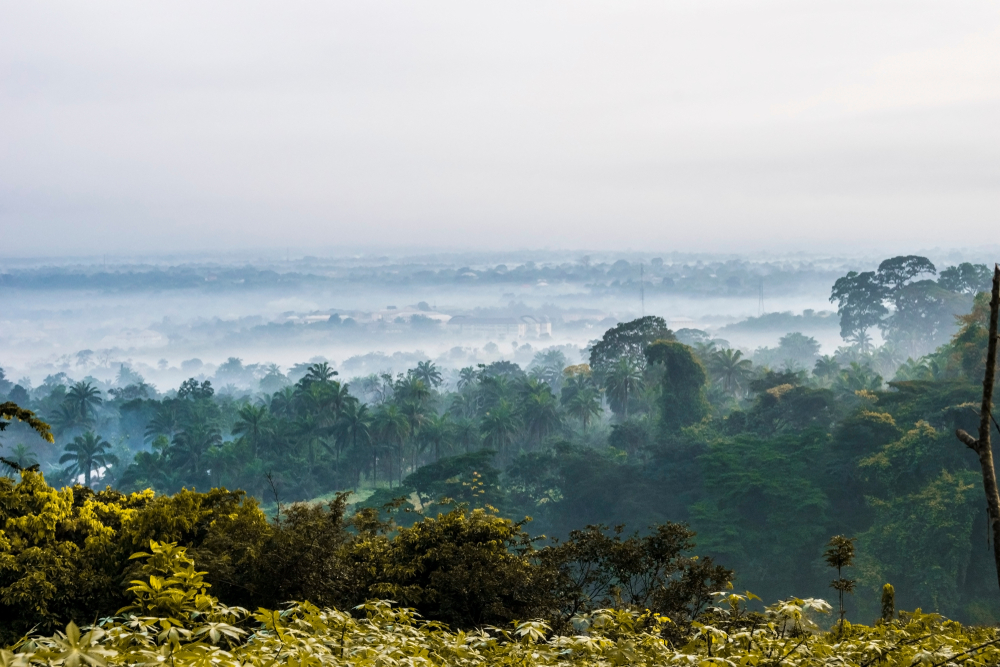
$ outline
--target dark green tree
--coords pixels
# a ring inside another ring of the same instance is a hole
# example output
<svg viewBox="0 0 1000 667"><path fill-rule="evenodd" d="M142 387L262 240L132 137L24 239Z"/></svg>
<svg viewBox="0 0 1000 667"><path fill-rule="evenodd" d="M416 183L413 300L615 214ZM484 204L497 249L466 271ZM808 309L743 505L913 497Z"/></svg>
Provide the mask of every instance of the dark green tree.
<svg viewBox="0 0 1000 667"><path fill-rule="evenodd" d="M901 288L916 277L923 274L936 274L936 269L934 265L928 258L920 256L899 256L881 261L877 271L877 279L879 283L886 287L890 295Z"/></svg>
<svg viewBox="0 0 1000 667"><path fill-rule="evenodd" d="M92 425L97 413L97 408L103 401L100 390L88 382L77 382L67 391L64 401L64 405L78 422L79 425L85 426Z"/></svg>
<svg viewBox="0 0 1000 667"><path fill-rule="evenodd" d="M84 486L90 487L92 474L96 469L117 464L119 460L110 452L111 444L93 432L88 431L82 435L75 437L72 443L65 446L64 453L59 460L59 464L70 463L66 470L73 476L84 475Z"/></svg>
<svg viewBox="0 0 1000 667"><path fill-rule="evenodd" d="M830 301L838 303L838 313L840 317L841 335L843 339L857 343L862 347L862 351L866 351L871 342L867 335L868 330L879 325L888 312L883 302L887 295L885 284L881 282L875 272L866 272L860 273L852 271L836 281L832 289Z"/></svg>
<svg viewBox="0 0 1000 667"><path fill-rule="evenodd" d="M428 360L419 362L415 368L410 370L409 374L423 382L427 387L436 388L440 386L443 381L441 372L433 362Z"/></svg>
<svg viewBox="0 0 1000 667"><path fill-rule="evenodd" d="M717 351L708 357L708 369L712 376L721 386L724 391L734 394L745 391L752 371L752 361L743 357L742 352L738 350L726 349Z"/></svg>
<svg viewBox="0 0 1000 667"><path fill-rule="evenodd" d="M880 620L884 623L891 623L895 616L895 593L894 588L891 584L887 583L883 586L881 598L881 611Z"/></svg>
<svg viewBox="0 0 1000 667"><path fill-rule="evenodd" d="M967 262L955 266L949 267L941 271L937 282L940 287L953 292L974 295L980 292L989 292L993 272L986 265L978 264L972 264Z"/></svg>
<svg viewBox="0 0 1000 667"><path fill-rule="evenodd" d="M558 410L558 402L549 385L532 378L526 385L521 407L526 434L529 440L537 444L543 439L558 430L562 424L562 420Z"/></svg>
<svg viewBox="0 0 1000 667"><path fill-rule="evenodd" d="M661 426L666 434L674 434L682 428L699 422L709 414L709 405L705 396L706 372L690 347L676 342L661 340L650 344L646 350L646 357L649 364L658 364L662 369L662 376L660 384L660 412Z"/></svg>
<svg viewBox="0 0 1000 667"><path fill-rule="evenodd" d="M624 419L628 419L629 411L629 402L642 390L644 383L644 375L640 364L630 357L622 357L608 369L604 376L604 388L611 408L614 413Z"/></svg>
<svg viewBox="0 0 1000 667"><path fill-rule="evenodd" d="M520 416L512 405L506 399L502 399L484 415L480 424L483 442L485 446L498 452L503 460L507 460L511 449L522 431L523 423Z"/></svg>
<svg viewBox="0 0 1000 667"><path fill-rule="evenodd" d="M600 340L593 344L590 355L590 366L595 373L602 375L607 372L621 359L626 358L643 369L646 362L643 351L653 342L659 340L675 340L674 335L663 318L656 316L646 316L627 322L621 323L606 331Z"/></svg>

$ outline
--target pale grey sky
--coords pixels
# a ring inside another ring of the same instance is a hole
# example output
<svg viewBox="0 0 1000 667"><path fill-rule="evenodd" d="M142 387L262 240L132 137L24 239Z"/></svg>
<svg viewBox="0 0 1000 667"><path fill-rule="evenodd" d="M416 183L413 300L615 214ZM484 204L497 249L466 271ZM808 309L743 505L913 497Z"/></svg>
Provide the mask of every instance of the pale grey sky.
<svg viewBox="0 0 1000 667"><path fill-rule="evenodd" d="M0 229L4 255L75 254L282 247L330 251L360 247L397 249L557 247L709 250L968 246L996 225L1000 199L1000 10L998 2L685 0L673 1L337 2L3 2L0 6Z"/></svg>

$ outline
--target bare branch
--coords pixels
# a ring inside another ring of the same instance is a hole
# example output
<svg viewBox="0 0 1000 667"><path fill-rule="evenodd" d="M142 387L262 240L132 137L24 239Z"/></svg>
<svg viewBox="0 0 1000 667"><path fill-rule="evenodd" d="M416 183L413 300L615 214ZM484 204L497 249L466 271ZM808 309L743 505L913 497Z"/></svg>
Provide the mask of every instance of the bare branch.
<svg viewBox="0 0 1000 667"><path fill-rule="evenodd" d="M962 429L956 430L956 435L960 441L974 451L978 452L979 442L968 433Z"/></svg>

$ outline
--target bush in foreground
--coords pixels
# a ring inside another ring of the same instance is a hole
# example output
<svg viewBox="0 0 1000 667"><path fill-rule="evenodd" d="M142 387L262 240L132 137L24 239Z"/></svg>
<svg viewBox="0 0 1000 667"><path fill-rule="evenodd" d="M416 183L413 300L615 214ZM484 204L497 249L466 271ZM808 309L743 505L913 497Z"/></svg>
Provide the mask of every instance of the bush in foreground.
<svg viewBox="0 0 1000 667"><path fill-rule="evenodd" d="M439 622L425 621L412 611L385 601L370 601L350 613L297 602L280 611L261 608L254 612L223 605L208 593L209 586L181 546L151 542L151 553L136 554L147 560L129 589L132 602L114 617L82 629L71 623L65 631L49 636L29 636L0 654L0 664L7 666L53 665L103 667L140 664L199 665L222 667L252 665L517 665L525 667L540 665L843 665L847 666L992 665L1000 663L1000 636L996 629L971 628L919 611L870 627L846 624L821 633L815 619L831 610L823 600L785 600L756 613L746 611L747 596L718 592L715 605L676 642L663 637L673 620L650 612L602 609L572 617L573 633L553 634L545 621L512 622L509 628L486 627L472 632L454 631Z"/></svg>
<svg viewBox="0 0 1000 667"><path fill-rule="evenodd" d="M38 472L25 471L19 482L0 477L0 645L12 643L28 631L52 632L71 621L111 616L129 601L121 583L137 576L136 564L129 557L153 541L177 544L209 572L204 579L225 604L275 609L290 599L345 610L372 599L392 599L427 618L460 630L507 624L514 619L543 618L562 632L575 614L609 606L647 608L672 617L678 627L686 627L711 601L711 593L733 577L731 572L708 559L687 555L694 546L692 531L681 524L659 524L646 536L628 535L596 526L572 533L567 541L539 548L520 523L499 516L489 509L471 509L460 505L401 527L372 508L348 516L345 494L325 506L304 504L283 506L276 520L268 520L251 497L221 489L173 494L96 492L83 487L53 489Z"/></svg>

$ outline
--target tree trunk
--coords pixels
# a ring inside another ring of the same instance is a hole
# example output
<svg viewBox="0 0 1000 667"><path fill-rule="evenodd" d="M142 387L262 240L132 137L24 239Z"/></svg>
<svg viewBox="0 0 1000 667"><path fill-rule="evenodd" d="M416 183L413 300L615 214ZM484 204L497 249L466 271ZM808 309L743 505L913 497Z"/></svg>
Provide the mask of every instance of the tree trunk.
<svg viewBox="0 0 1000 667"><path fill-rule="evenodd" d="M989 335L978 438L977 440L960 428L956 433L959 440L977 453L981 465L984 487L987 503L988 519L992 530L995 564L997 569L998 583L1000 585L1000 500L990 438L991 424L992 396L996 369L997 353L998 313L1000 311L1000 265L995 265L990 306Z"/></svg>

